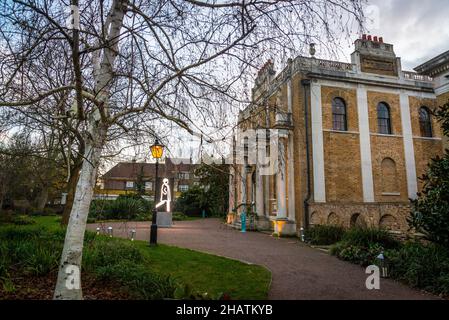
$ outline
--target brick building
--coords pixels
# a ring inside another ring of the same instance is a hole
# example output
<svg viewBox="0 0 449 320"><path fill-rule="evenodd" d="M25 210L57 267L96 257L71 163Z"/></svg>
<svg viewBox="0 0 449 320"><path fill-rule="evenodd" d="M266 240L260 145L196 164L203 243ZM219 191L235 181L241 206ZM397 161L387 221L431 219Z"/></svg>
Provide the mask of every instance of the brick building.
<svg viewBox="0 0 449 320"><path fill-rule="evenodd" d="M301 57L288 61L286 67L277 76L271 60L260 70L252 92L252 104L240 113L238 128L245 133L249 129L277 129L275 136L279 160L279 169L276 174L266 176L259 174L264 166L258 162L234 166L230 181L230 208L238 208L236 214L231 212L228 222L239 224L239 215L245 208L242 202L256 209L258 227L262 229L274 228L275 233L297 234L301 227L318 224L336 224L348 227L354 225L380 226L399 231L407 231L406 217L409 212L409 198L415 198L421 186L418 178L423 174L430 158L443 152L442 131L430 111L447 98L448 52L417 68L420 73L402 71L401 59L395 55L393 45L384 43L382 38L364 36L355 41L355 50L351 56L351 63L346 63ZM246 146L258 150L259 137L256 146ZM236 144L243 143L240 137Z"/></svg>
<svg viewBox="0 0 449 320"><path fill-rule="evenodd" d="M122 194L136 193L137 188L137 183L142 183L145 190L145 194L152 198L154 197L155 177L155 163L122 162L117 164L100 178L100 188L96 190L96 198L107 198L114 199ZM164 162L159 163L158 186L161 186L163 178L169 178L171 189L176 198L181 192L186 191L193 185L198 182L194 174L197 165L193 164L190 159L184 159L166 158Z"/></svg>

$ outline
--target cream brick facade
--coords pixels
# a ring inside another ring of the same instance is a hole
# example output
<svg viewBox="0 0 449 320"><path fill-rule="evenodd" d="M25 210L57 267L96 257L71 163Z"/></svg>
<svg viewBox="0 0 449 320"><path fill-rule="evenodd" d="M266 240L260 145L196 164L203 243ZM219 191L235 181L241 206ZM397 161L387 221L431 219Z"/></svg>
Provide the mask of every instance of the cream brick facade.
<svg viewBox="0 0 449 320"><path fill-rule="evenodd" d="M235 174L230 180L230 188L235 194L231 208L238 207L229 223L239 224L238 215L252 207L257 213L257 225L262 229L267 227L284 234L298 234L301 229L316 224L337 224L349 227L355 225L379 226L398 231L408 231L406 220L409 213L409 199L416 197L421 186L418 178L423 174L431 157L443 153L442 133L435 119L431 119L432 137L422 137L419 114L420 107L435 108L445 96L436 96L435 80L427 76L401 70L401 61L394 53L392 45L363 38L356 41L351 64L300 57L288 61L288 66L276 76L273 63L269 62L260 70L253 92L253 103L239 115L239 129L278 129L281 134L281 143L275 147L282 151L285 163L281 162L275 175L257 177L262 168L261 164L247 163L235 166ZM336 97L344 100L346 108L346 131L334 130L332 104ZM389 106L390 133L380 133L378 114L378 103L385 103Z"/></svg>

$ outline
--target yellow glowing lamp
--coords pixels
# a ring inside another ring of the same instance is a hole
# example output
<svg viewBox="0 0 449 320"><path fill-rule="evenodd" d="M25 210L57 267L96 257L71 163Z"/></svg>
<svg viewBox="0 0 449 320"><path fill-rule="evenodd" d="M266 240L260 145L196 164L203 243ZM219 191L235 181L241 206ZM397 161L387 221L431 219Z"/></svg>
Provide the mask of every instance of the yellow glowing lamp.
<svg viewBox="0 0 449 320"><path fill-rule="evenodd" d="M156 140L154 144L150 147L151 151L152 157L156 159L160 159L163 155L163 150L164 146L157 141L159 140Z"/></svg>

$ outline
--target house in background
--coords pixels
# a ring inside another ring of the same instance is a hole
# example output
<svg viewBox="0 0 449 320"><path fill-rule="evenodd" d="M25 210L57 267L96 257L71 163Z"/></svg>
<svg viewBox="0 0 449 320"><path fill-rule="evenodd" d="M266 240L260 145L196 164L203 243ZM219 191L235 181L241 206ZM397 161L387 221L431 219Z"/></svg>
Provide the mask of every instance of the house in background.
<svg viewBox="0 0 449 320"><path fill-rule="evenodd" d="M155 179L156 163L141 163L135 162L122 162L117 164L100 178L99 188L96 189L95 198L108 199L114 200L120 195L136 193L138 188L138 184L141 184L144 190L145 196L152 200L154 199L155 183ZM198 180L194 174L197 165L192 163L191 159L170 158L166 158L164 162L159 163L158 186L161 186L163 178L169 179L171 189L175 199L183 192L188 190L193 185L198 184Z"/></svg>

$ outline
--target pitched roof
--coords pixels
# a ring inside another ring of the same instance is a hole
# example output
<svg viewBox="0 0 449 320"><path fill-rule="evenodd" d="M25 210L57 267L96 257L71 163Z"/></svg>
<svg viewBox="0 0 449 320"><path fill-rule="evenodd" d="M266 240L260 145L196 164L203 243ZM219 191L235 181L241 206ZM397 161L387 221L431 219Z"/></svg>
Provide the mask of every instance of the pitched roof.
<svg viewBox="0 0 449 320"><path fill-rule="evenodd" d="M137 179L138 175L142 173L144 177L152 177L155 175L156 163L123 162L122 162L117 164L102 176L103 179ZM191 159L186 159L166 158L164 163L159 163L159 174L163 175L169 178L173 178L177 172L191 172L195 169L197 165L191 163Z"/></svg>

